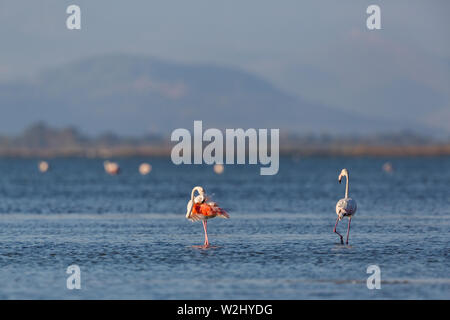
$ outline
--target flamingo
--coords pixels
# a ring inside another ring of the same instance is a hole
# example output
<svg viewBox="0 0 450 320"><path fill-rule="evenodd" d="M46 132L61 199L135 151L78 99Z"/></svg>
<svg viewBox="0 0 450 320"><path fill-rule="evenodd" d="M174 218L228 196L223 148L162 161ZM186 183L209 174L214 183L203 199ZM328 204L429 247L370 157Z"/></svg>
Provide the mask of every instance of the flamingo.
<svg viewBox="0 0 450 320"><path fill-rule="evenodd" d="M120 166L115 162L105 161L104 164L104 168L107 173L111 175L116 175L120 173Z"/></svg>
<svg viewBox="0 0 450 320"><path fill-rule="evenodd" d="M38 167L40 172L43 173L47 172L50 168L50 167L49 163L45 161L41 161L40 163L39 161Z"/></svg>
<svg viewBox="0 0 450 320"><path fill-rule="evenodd" d="M148 163L142 163L139 167L139 171L141 175L146 175L150 173L152 169L152 166Z"/></svg>
<svg viewBox="0 0 450 320"><path fill-rule="evenodd" d="M205 235L204 248L209 247L209 243L207 233L207 220L213 218L217 216L219 217L228 219L229 217L228 213L223 209L217 206L216 202L208 202L209 198L207 197L203 187L197 186L192 189L191 198L187 205L187 209L186 218L192 222L201 220L203 225ZM197 196L195 196L195 192L199 192Z"/></svg>
<svg viewBox="0 0 450 320"><path fill-rule="evenodd" d="M345 217L349 217L347 232L346 244L348 245L348 242L350 227L351 220L357 209L356 201L349 197L349 175L348 170L344 168L341 172L338 179L339 183L341 183L342 177L346 177L346 181L345 198L339 200L336 205L336 214L338 215L335 226L333 232L338 234L340 236L341 244L343 244L343 239L342 235L338 232L336 230L339 221Z"/></svg>

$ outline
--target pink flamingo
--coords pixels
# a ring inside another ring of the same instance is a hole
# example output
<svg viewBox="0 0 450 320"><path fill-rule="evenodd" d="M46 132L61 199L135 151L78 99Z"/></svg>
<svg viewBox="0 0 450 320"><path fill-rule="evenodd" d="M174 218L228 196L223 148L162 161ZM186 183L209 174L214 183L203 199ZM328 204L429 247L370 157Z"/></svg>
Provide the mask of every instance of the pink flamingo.
<svg viewBox="0 0 450 320"><path fill-rule="evenodd" d="M341 244L343 244L343 236L338 232L336 230L338 223L341 220L345 217L349 218L347 231L346 244L348 244L349 235L350 229L350 225L352 217L355 213L357 209L356 201L349 197L349 175L348 170L344 168L341 172L338 179L339 183L341 183L342 177L346 176L346 181L345 198L339 200L336 205L336 214L338 215L335 226L333 232L338 234L340 236Z"/></svg>
<svg viewBox="0 0 450 320"><path fill-rule="evenodd" d="M228 213L223 209L217 206L216 202L208 202L209 198L207 197L203 188L199 186L197 186L192 189L191 198L187 205L187 209L186 218L192 221L197 221L201 220L203 225L205 235L204 248L209 247L209 243L207 233L207 220L216 217L227 218L228 220L229 216ZM199 192L199 195L195 196L195 192Z"/></svg>

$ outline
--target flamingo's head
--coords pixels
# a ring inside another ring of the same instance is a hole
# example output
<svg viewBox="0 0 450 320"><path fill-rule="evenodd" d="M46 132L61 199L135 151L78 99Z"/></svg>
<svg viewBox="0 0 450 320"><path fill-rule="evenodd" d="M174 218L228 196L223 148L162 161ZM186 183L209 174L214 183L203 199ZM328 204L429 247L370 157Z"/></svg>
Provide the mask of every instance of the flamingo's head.
<svg viewBox="0 0 450 320"><path fill-rule="evenodd" d="M191 201L194 203L201 203L205 202L207 198L204 190L201 186L197 186L193 188L191 194ZM195 195L197 191L198 195L196 197Z"/></svg>
<svg viewBox="0 0 450 320"><path fill-rule="evenodd" d="M204 195L205 193L204 189L202 188L204 187L198 187L198 191L200 195Z"/></svg>
<svg viewBox="0 0 450 320"><path fill-rule="evenodd" d="M204 199L201 201L204 201L205 197L206 199L204 188L200 186L197 186L193 188L192 193L192 198L193 198L196 191L197 191L199 195L196 198L195 196L196 200L198 197L200 200L200 198Z"/></svg>
<svg viewBox="0 0 450 320"><path fill-rule="evenodd" d="M340 174L339 175L338 179L339 183L341 183L343 175L344 177L345 175L348 179L348 170L344 168L345 169L342 169Z"/></svg>
<svg viewBox="0 0 450 320"><path fill-rule="evenodd" d="M206 201L206 197L204 193L202 193L200 194L194 198L194 203L204 203Z"/></svg>

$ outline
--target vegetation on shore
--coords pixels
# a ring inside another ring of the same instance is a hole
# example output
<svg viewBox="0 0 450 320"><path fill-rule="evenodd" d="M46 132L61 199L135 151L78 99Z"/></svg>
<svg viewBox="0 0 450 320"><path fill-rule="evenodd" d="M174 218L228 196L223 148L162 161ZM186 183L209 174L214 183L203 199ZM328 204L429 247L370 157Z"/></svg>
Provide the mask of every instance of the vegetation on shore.
<svg viewBox="0 0 450 320"><path fill-rule="evenodd" d="M171 143L169 135L148 135L140 137L121 137L112 133L106 133L93 138L85 135L75 128L64 128L60 129L51 127L43 123L38 123L29 127L21 134L13 137L7 136L0 136L0 157L88 157L97 158L140 156L169 156L174 143ZM333 136L325 134L311 134L307 135L291 134L282 134L280 138L280 155L311 156L317 155L330 156L433 156L450 155L450 141L439 141L409 132L394 133L365 136Z"/></svg>

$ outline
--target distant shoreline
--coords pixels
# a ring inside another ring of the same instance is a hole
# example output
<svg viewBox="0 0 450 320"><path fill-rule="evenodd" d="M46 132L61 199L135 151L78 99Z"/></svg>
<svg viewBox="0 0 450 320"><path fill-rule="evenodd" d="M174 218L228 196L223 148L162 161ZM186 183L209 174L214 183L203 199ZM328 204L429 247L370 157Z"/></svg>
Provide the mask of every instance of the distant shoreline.
<svg viewBox="0 0 450 320"><path fill-rule="evenodd" d="M94 137L87 136L74 127L60 128L55 128L40 122L30 126L21 134L17 136L0 136L0 157L19 158L44 158L67 157L99 158L128 157L170 157L172 149L176 143L171 141L167 136L154 134L138 137L125 137L110 133ZM437 140L411 132L406 131L395 133L386 133L362 136L337 136L326 134L307 134L303 135L286 132L280 138L280 155L285 156L406 156L414 157L421 156L450 156L450 140Z"/></svg>
<svg viewBox="0 0 450 320"><path fill-rule="evenodd" d="M434 144L436 145L418 146L382 146L362 145L344 146L340 145L323 147L317 146L290 146L280 146L280 156L287 156L364 156L385 157L383 156L398 157L443 156L450 156L450 144ZM124 146L108 147L86 148L10 148L0 149L0 158L60 158L69 157L92 158L136 157L170 157L172 146L170 145L162 146L142 146L136 147Z"/></svg>

